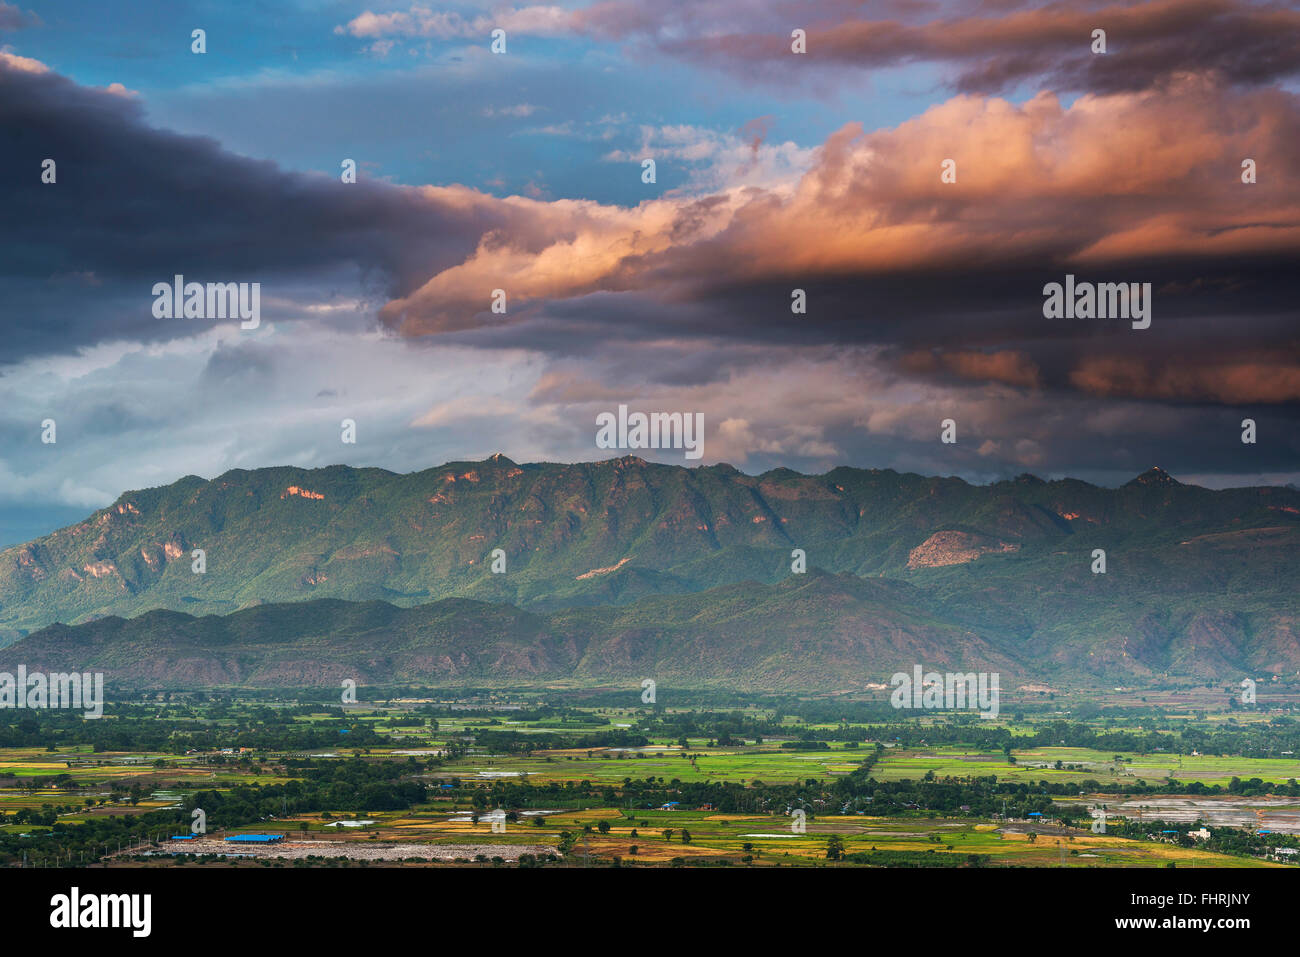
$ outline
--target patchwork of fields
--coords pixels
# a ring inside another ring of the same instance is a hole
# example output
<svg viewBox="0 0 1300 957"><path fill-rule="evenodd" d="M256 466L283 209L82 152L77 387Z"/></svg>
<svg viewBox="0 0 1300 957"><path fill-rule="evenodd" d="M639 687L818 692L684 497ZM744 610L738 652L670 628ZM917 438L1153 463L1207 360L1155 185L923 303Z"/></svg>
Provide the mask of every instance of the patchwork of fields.
<svg viewBox="0 0 1300 957"><path fill-rule="evenodd" d="M491 707L429 717L424 702L398 701L340 709L242 705L158 710L175 735L202 733L231 747L106 750L87 745L0 748L0 836L12 849L69 863L167 867L212 855L233 866L299 862L496 865L556 861L585 866L827 866L1286 867L1263 835L1300 835L1300 793L1271 794L1293 788L1300 764L1293 757L1212 755L1165 750L1163 735L1158 749L1126 750L1043 744L1034 719L1004 721L1007 746L927 743L928 738L966 734L928 718L908 730L896 725L808 720L756 710L726 717L685 709L659 712L653 724L636 708L571 709L556 717ZM281 732L365 745L294 748L233 745L259 726L247 719L254 713L281 723ZM406 784L404 807L384 807L390 799L340 783L304 804L304 789L344 772ZM1255 835L1256 845L1240 850L1205 846L1182 833L1199 824ZM285 843L252 849L220 840L239 831L283 833ZM178 842L199 802L210 805L198 840ZM81 826L109 835L61 850L60 841ZM263 814L224 806L271 793ZM1095 833L1087 825L1096 807L1106 807L1109 832ZM765 732L737 735L715 729L748 723Z"/></svg>

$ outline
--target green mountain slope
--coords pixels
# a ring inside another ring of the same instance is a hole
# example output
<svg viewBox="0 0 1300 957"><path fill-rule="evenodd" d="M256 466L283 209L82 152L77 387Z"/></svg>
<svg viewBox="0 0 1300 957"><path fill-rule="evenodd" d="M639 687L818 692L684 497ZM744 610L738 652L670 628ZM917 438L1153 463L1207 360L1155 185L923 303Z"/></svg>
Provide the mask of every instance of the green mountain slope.
<svg viewBox="0 0 1300 957"><path fill-rule="evenodd" d="M83 522L0 553L0 639L9 642L45 625L166 609L200 615L225 614L256 605L331 598L411 607L454 597L507 606L575 624L567 640L589 636L618 614L650 615L703 592L741 583L778 584L791 580L791 550L805 549L808 567L908 589L903 615L923 615L955 634L972 634L1007 661L1034 662L1035 670L1142 675L1215 673L1241 667L1294 670L1300 605L1295 585L1300 549L1300 490L1272 487L1212 491L1179 483L1156 468L1116 490L1072 480L1046 482L1030 476L978 487L957 479L843 468L815 477L779 470L752 477L725 465L690 469L627 457L598 463L523 465L495 456L480 463L455 463L409 475L344 467L232 471L210 481L189 476L169 486L129 493ZM777 633L760 618L737 640L766 641ZM1107 572L1092 574L1093 549L1106 550ZM195 547L206 552L206 574L190 570ZM506 553L505 574L490 572L495 547ZM853 619L829 616L815 625L824 631ZM881 595L880 607L895 610L902 593ZM772 665L773 673L793 674L790 661Z"/></svg>
<svg viewBox="0 0 1300 957"><path fill-rule="evenodd" d="M638 690L644 677L679 687L723 686L773 690L861 688L919 660L936 667L962 662L982 670L1014 671L1017 666L977 636L934 618L911 603L916 596L909 586L813 571L772 586L746 582L692 595L646 599L629 607L584 609L540 615L506 606L454 598L404 609L384 602L351 603L333 599L258 606L223 616L196 616L157 610L129 620L111 617L76 626L53 625L0 651L0 670L103 671L110 685L132 687L190 688L207 686L336 687L347 677L364 684L414 683L484 686L520 682L625 683Z"/></svg>
<svg viewBox="0 0 1300 957"><path fill-rule="evenodd" d="M1202 619L1169 643L1158 640L1149 626L1139 637L1111 636L1053 650L1041 642L999 644L931 611L928 593L907 583L813 570L768 586L748 581L692 594L648 597L630 605L572 609L539 614L504 605L454 598L406 608L379 601L351 603L335 599L260 605L226 615L193 616L159 609L129 620L112 616L75 626L51 625L0 651L0 670L103 671L109 684L126 688L269 687L296 688L336 687L347 677L364 684L419 684L443 686L639 685L647 677L670 686L785 691L860 690L919 664L928 670L998 672L1005 691L1029 680L1092 683L1150 678L1159 674L1228 678L1300 669L1300 644L1293 640L1237 641L1218 620Z"/></svg>

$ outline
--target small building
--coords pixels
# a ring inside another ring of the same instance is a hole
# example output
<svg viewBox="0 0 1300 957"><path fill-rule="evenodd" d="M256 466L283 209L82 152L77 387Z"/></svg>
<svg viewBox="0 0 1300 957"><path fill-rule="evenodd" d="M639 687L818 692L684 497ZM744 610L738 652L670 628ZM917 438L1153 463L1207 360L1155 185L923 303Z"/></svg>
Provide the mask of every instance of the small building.
<svg viewBox="0 0 1300 957"><path fill-rule="evenodd" d="M1209 840L1211 836L1211 832L1205 828L1201 828L1201 829L1188 832L1189 836L1198 840Z"/></svg>

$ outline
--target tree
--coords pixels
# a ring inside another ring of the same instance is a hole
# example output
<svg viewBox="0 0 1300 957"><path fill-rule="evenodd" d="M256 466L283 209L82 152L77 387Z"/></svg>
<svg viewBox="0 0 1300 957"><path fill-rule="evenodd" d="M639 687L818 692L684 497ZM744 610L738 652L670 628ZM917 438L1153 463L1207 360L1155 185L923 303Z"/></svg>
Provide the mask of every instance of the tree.
<svg viewBox="0 0 1300 957"><path fill-rule="evenodd" d="M598 829L601 834L608 834L610 830L610 823L606 820L601 820L598 824Z"/></svg>
<svg viewBox="0 0 1300 957"><path fill-rule="evenodd" d="M682 843L687 844L691 843L691 837L690 833L687 829L683 828L681 832L681 837Z"/></svg>
<svg viewBox="0 0 1300 957"><path fill-rule="evenodd" d="M831 835L827 844L826 858L833 861L838 861L842 859L844 855L844 847L843 842L839 835Z"/></svg>
<svg viewBox="0 0 1300 957"><path fill-rule="evenodd" d="M665 841L670 841L674 832L672 828L667 828L662 831Z"/></svg>

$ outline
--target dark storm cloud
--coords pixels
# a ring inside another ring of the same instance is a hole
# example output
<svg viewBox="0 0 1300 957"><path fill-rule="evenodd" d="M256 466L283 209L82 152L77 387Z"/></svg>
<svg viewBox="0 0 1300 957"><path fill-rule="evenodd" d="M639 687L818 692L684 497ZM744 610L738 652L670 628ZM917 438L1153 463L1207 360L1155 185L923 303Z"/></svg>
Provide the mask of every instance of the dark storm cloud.
<svg viewBox="0 0 1300 957"><path fill-rule="evenodd" d="M598 3L572 14L574 29L602 38L641 42L670 54L730 70L788 81L810 70L871 70L924 62L950 70L951 85L962 91L997 93L1025 82L1054 89L1099 92L1135 91L1154 86L1181 72L1216 73L1233 84L1267 84L1300 72L1300 13L1286 4L1223 0L1160 0L1144 3L893 3L789 2L755 5L744 0L715 3ZM807 30L807 54L791 55L790 30L796 26ZM1106 30L1106 55L1092 53L1092 30Z"/></svg>
<svg viewBox="0 0 1300 957"><path fill-rule="evenodd" d="M1241 0L1163 0L1151 3L1019 5L999 8L997 17L977 8L921 24L880 21L844 20L816 36L826 56L840 62L873 67L917 59L955 65L957 89L980 93L998 92L1028 81L1058 89L1099 93L1142 90L1180 73L1215 73L1233 84L1267 84L1296 74L1300 67L1300 13L1285 5L1252 3ZM1106 31L1106 54L1092 51L1094 29Z"/></svg>
<svg viewBox="0 0 1300 957"><path fill-rule="evenodd" d="M499 208L472 191L404 189L376 183L341 184L339 178L286 172L272 164L227 153L216 141L149 128L141 106L129 92L84 88L30 60L0 54L0 126L7 144L0 157L0 296L25 308L0 353L0 361L13 362L28 355L67 350L117 336L167 336L190 329L151 318L151 284L181 274L194 281L250 281L335 275L341 267L360 271L390 294L399 294L427 276L430 269L452 265L471 252L483 232L508 223ZM45 158L56 161L57 183L40 181Z"/></svg>
<svg viewBox="0 0 1300 957"><path fill-rule="evenodd" d="M792 316L790 306L791 277L781 281L711 288L696 305L710 304L716 321L701 327L711 335L742 335L754 342L785 343L887 344L909 373L947 380L983 380L1027 384L1020 370L1008 363L1006 376L997 375L996 365L918 361L918 355L1022 353L1034 364L1039 386L1072 388L1071 376L1081 360L1118 354L1151 362L1220 363L1230 356L1268 354L1280 364L1300 365L1297 337L1293 254L1281 252L1269 256L1161 258L1080 268L1050 256L982 268L915 269L891 274L819 279L799 284L807 293L808 315ZM1062 281L1068 271L1081 282L1152 283L1153 319L1150 329L1133 330L1127 321L1043 318L1043 285ZM1300 386L1283 392L1215 396L1225 401L1298 401Z"/></svg>

